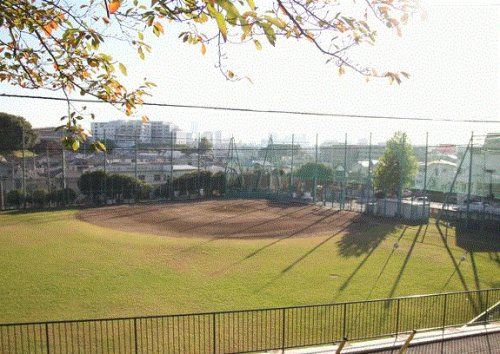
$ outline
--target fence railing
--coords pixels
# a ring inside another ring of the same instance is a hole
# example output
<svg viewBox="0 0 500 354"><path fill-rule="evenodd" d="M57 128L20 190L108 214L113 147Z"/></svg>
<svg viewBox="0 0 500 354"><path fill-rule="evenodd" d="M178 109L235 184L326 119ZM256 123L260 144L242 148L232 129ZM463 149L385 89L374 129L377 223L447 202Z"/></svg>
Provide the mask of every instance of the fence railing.
<svg viewBox="0 0 500 354"><path fill-rule="evenodd" d="M109 353L148 353L152 352L175 353L237 353L310 346L335 343L345 339L358 340L395 335L416 330L443 328L466 324L476 317L482 322L500 321L500 310L498 306L500 299L500 288L486 290L425 295L364 301L290 307L189 314L138 317L0 324L0 353L7 353Z"/></svg>

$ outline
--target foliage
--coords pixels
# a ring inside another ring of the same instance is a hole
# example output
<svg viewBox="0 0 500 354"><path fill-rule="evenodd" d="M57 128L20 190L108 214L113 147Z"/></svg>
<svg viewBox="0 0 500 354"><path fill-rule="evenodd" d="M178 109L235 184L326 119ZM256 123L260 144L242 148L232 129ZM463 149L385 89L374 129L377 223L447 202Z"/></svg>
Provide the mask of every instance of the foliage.
<svg viewBox="0 0 500 354"><path fill-rule="evenodd" d="M36 207L42 207L45 205L48 200L48 194L46 190L40 189L35 189L32 194L32 198L33 202Z"/></svg>
<svg viewBox="0 0 500 354"><path fill-rule="evenodd" d="M55 141L51 140L41 140L40 142L36 143L33 147L33 151L37 153L38 154L45 154L49 150L49 154L54 153L59 153L63 150L61 144Z"/></svg>
<svg viewBox="0 0 500 354"><path fill-rule="evenodd" d="M102 170L97 170L99 171L86 172L81 175L78 181L78 187L81 193L92 200L95 203L104 199L105 187L108 175Z"/></svg>
<svg viewBox="0 0 500 354"><path fill-rule="evenodd" d="M225 180L225 174L220 172L213 174L208 171L197 171L191 173L185 174L179 177L174 179L173 184L173 189L183 195L191 193L198 193L200 189L204 190L205 195L213 195L214 190L220 193L224 193ZM167 186L168 189L168 183Z"/></svg>
<svg viewBox="0 0 500 354"><path fill-rule="evenodd" d="M31 148L35 142L37 136L33 130L31 124L22 117L0 112L0 151L5 152L11 152L15 150L22 150L23 144L22 139L24 130L24 144L26 149ZM1 63L0 65L0 76L1 74Z"/></svg>
<svg viewBox="0 0 500 354"><path fill-rule="evenodd" d="M348 55L350 49L357 46L376 43L377 27L389 27L401 36L401 27L408 22L409 15L418 10L418 0L376 0L343 4L321 0L280 0L264 1L258 8L252 0L157 0L151 1L89 0L78 5L63 1L35 0L2 0L0 6L0 81L25 88L59 90L67 97L73 92L92 96L120 108L128 115L132 115L154 84L146 79L138 88L130 90L121 81L121 76L127 76L127 67L102 50L105 42L124 41L142 60L151 49L147 41L148 35L162 36L171 22L181 27L179 38L184 42L199 47L202 55L206 54L209 43L216 47L218 68L229 81L242 79L222 63L226 58L224 45L245 42L253 43L258 51L263 48L260 37L264 37L274 47L279 38L309 42L332 63L338 67L341 76L348 68L366 77L386 77L392 82L401 82L401 76L408 77L408 73L388 71L379 73L375 68L355 63ZM68 101L68 110L63 127L68 133L63 142L66 147L77 150L88 134L79 122L88 115L85 110L77 111ZM92 147L102 150L106 147L96 140Z"/></svg>
<svg viewBox="0 0 500 354"><path fill-rule="evenodd" d="M6 203L17 208L21 208L22 204L23 206L24 200L23 193L19 190L15 189L8 192L6 196Z"/></svg>
<svg viewBox="0 0 500 354"><path fill-rule="evenodd" d="M98 171L86 172L81 175L78 181L78 187L82 193L94 203L102 203L107 198L115 199L119 201L126 199L136 198L143 199L149 199L152 191L151 186L142 182L134 177L120 174L112 174L110 175L99 169Z"/></svg>
<svg viewBox="0 0 500 354"><path fill-rule="evenodd" d="M202 137L200 140L198 148L198 150L200 154L204 154L212 150L212 144L206 137Z"/></svg>
<svg viewBox="0 0 500 354"><path fill-rule="evenodd" d="M69 188L64 188L66 189L60 189L51 191L48 195L48 197L49 201L57 205L66 205L71 204L75 202L77 197L77 194L73 189Z"/></svg>
<svg viewBox="0 0 500 354"><path fill-rule="evenodd" d="M303 165L296 171L295 175L300 178L308 180L312 180L316 177L318 181L331 181L333 177L333 172L332 168L320 163L316 163L310 162Z"/></svg>
<svg viewBox="0 0 500 354"><path fill-rule="evenodd" d="M374 170L374 184L376 188L384 191L389 194L394 195L406 188L412 185L413 180L418 172L418 163L413 151L413 149L407 137L406 133L396 132L394 136L388 140L383 156L380 159Z"/></svg>

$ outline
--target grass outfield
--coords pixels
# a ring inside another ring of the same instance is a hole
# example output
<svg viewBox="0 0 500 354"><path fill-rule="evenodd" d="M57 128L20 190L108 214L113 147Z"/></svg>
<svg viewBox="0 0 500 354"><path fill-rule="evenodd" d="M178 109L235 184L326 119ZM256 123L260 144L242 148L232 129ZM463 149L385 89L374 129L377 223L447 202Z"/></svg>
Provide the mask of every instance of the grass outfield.
<svg viewBox="0 0 500 354"><path fill-rule="evenodd" d="M456 245L454 234L450 229L447 248L433 223L424 228L387 223L360 227L359 231L328 235L279 239L260 238L238 239L219 239L166 236L116 230L90 224L76 218L77 210L30 213L0 213L0 322L50 320L224 310L321 303L439 292L481 289L500 286L500 263L497 252L467 252ZM399 238L399 248L393 245Z"/></svg>

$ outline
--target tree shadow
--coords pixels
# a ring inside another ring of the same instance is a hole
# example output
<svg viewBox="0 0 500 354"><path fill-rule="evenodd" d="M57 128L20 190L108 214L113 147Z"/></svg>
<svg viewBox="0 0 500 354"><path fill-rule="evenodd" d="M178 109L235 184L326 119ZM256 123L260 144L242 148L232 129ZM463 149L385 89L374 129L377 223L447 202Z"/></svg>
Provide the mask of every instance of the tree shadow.
<svg viewBox="0 0 500 354"><path fill-rule="evenodd" d="M354 277L361 269L378 246L387 236L387 235L393 231L396 226L395 224L391 224L392 227L388 229L382 228L370 235L368 240L360 240L360 234L363 232L358 230L357 234L347 234L338 242L340 254L344 257L348 257L353 256L357 257L365 253L367 254L345 281L342 283L339 289L341 291L346 288ZM404 227L398 239L398 241L402 238L407 228L408 227ZM390 254L389 259L394 252L394 248ZM384 269L380 272L382 273ZM388 259L386 263L388 263Z"/></svg>
<svg viewBox="0 0 500 354"><path fill-rule="evenodd" d="M252 252L243 258L239 260L232 263L223 269L218 271L217 274L228 270L257 255L263 251L275 245L280 242L298 235L303 232L312 227L322 222L338 213L338 210L322 217L321 219L317 220L310 224L304 227L297 230L293 231L289 234L279 238L267 244ZM283 216L289 216L294 213L302 210L306 208L302 208L297 211L286 214ZM269 222L262 222L264 223L259 223L259 225L264 224ZM218 239L213 239L210 241L214 241ZM251 227L258 226L255 225ZM225 238L224 236L220 238Z"/></svg>
<svg viewBox="0 0 500 354"><path fill-rule="evenodd" d="M352 224L351 220L349 220L340 225L340 228L331 235L327 237L321 241L312 248L289 264L289 265L282 269L279 274L274 277L256 291L257 293L273 284L275 282L282 277L300 263L306 258L308 257L316 251L322 246L328 242L340 233L347 231Z"/></svg>
<svg viewBox="0 0 500 354"><path fill-rule="evenodd" d="M408 264L416 244L422 230L423 225L420 225L413 239L402 266L399 272L389 293L389 298L392 298L395 292L405 270Z"/></svg>
<svg viewBox="0 0 500 354"><path fill-rule="evenodd" d="M472 305L474 309L475 313L477 313L477 307L475 302L473 298L470 293L470 290L468 286L464 276L460 268L460 263L462 263L457 261L452 252L448 244L447 235L443 231L442 226L440 221L436 221L436 227L440 236L446 251L451 260L455 270L464 289L467 292L466 295L469 301Z"/></svg>
<svg viewBox="0 0 500 354"><path fill-rule="evenodd" d="M362 224L360 223L354 224L349 232L344 235L337 243L339 247L339 252L342 257L357 257L369 253L381 243L387 236L389 234L395 230L398 224L390 222L386 223L380 223L374 222L371 218L365 217ZM402 234L404 234L406 227L403 230Z"/></svg>
<svg viewBox="0 0 500 354"><path fill-rule="evenodd" d="M485 229L480 231L478 230L472 230L469 228L463 222L455 224L456 245L470 252L500 252L500 230Z"/></svg>

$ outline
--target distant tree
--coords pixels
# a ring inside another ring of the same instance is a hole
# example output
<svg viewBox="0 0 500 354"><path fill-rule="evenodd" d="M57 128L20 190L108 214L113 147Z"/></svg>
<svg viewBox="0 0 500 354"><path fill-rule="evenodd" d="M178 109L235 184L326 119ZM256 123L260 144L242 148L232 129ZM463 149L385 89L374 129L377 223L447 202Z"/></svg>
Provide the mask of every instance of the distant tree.
<svg viewBox="0 0 500 354"><path fill-rule="evenodd" d="M52 140L42 140L34 145L33 147L33 151L38 154L45 154L47 150L51 153L56 153L62 151L62 145L56 141Z"/></svg>
<svg viewBox="0 0 500 354"><path fill-rule="evenodd" d="M311 180L315 177L320 181L325 181L323 180L331 181L333 176L333 172L332 168L320 163L316 163L310 162L303 165L297 170L295 175L303 179L307 179Z"/></svg>
<svg viewBox="0 0 500 354"><path fill-rule="evenodd" d="M124 199L130 199L136 196L136 192L140 189L141 181L131 176L119 174L111 174L110 176L106 176L106 185L107 193L108 197L121 201Z"/></svg>
<svg viewBox="0 0 500 354"><path fill-rule="evenodd" d="M45 190L41 189L35 189L32 194L32 196L33 202L36 207L43 207L48 200L48 194Z"/></svg>
<svg viewBox="0 0 500 354"><path fill-rule="evenodd" d="M212 144L206 137L202 137L200 140L199 145L199 151L201 154L205 154L210 151L212 150Z"/></svg>
<svg viewBox="0 0 500 354"><path fill-rule="evenodd" d="M7 193L6 200L7 204L13 206L20 209L24 202L23 194L20 190L14 189L16 190L12 190Z"/></svg>
<svg viewBox="0 0 500 354"><path fill-rule="evenodd" d="M99 202L103 200L105 195L105 188L107 180L107 175L104 171L98 170L100 171L87 172L83 173L80 177L78 181L78 187L82 194L83 194L90 199L95 203Z"/></svg>
<svg viewBox="0 0 500 354"><path fill-rule="evenodd" d="M418 163L406 133L400 132L396 132L394 136L388 140L385 151L375 168L374 173L374 184L377 189L384 191L391 195L396 195L399 191L411 186L418 170Z"/></svg>
<svg viewBox="0 0 500 354"><path fill-rule="evenodd" d="M0 152L9 152L22 149L23 144L22 143L23 132L24 130L25 148L30 149L34 144L37 138L36 134L32 129L32 125L22 117L0 112Z"/></svg>
<svg viewBox="0 0 500 354"><path fill-rule="evenodd" d="M66 188L64 189L54 190L49 193L48 196L49 201L56 204L57 205L66 205L74 203L77 197L77 193L72 189L70 188Z"/></svg>

